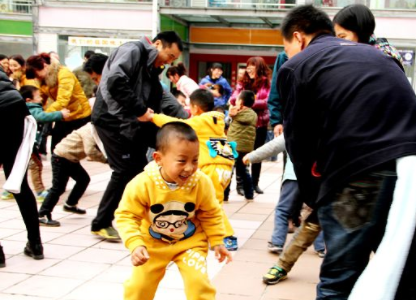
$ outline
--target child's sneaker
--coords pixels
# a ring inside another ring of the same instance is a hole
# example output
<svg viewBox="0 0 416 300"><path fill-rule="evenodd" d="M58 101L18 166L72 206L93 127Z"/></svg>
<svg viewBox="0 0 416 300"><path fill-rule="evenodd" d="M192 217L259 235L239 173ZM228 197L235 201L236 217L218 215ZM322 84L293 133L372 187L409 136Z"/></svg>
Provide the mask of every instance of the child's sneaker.
<svg viewBox="0 0 416 300"><path fill-rule="evenodd" d="M236 251L238 248L238 244L237 237L231 236L224 238L224 244L227 250L230 251Z"/></svg>
<svg viewBox="0 0 416 300"><path fill-rule="evenodd" d="M263 282L268 285L272 285L276 284L280 281L285 280L287 277L287 272L281 268L276 265L269 269L268 273L263 276Z"/></svg>
<svg viewBox="0 0 416 300"><path fill-rule="evenodd" d="M86 210L78 207L78 206L74 205L76 206L71 206L65 203L63 206L63 210L67 212L71 212L77 214L86 214Z"/></svg>
<svg viewBox="0 0 416 300"><path fill-rule="evenodd" d="M43 202L47 196L48 195L48 191L47 190L43 190L45 191L42 191L38 193L37 194L36 200L39 202Z"/></svg>
<svg viewBox="0 0 416 300"><path fill-rule="evenodd" d="M325 250L319 250L317 251L316 252L316 253L320 258L324 258L325 256Z"/></svg>
<svg viewBox="0 0 416 300"><path fill-rule="evenodd" d="M10 200L14 199L14 195L13 194L6 191L4 191L1 196L1 199L4 200Z"/></svg>
<svg viewBox="0 0 416 300"><path fill-rule="evenodd" d="M109 240L120 240L120 237L118 233L114 228L110 226L110 227L99 229L101 230L96 231L92 231L92 234L94 234L102 237Z"/></svg>
<svg viewBox="0 0 416 300"><path fill-rule="evenodd" d="M271 242L268 242L268 250L273 253L280 254L283 250L283 245L276 245Z"/></svg>
<svg viewBox="0 0 416 300"><path fill-rule="evenodd" d="M39 222L40 226L54 227L58 227L60 226L60 222L53 220L52 219L51 215L46 215L44 216L39 216Z"/></svg>

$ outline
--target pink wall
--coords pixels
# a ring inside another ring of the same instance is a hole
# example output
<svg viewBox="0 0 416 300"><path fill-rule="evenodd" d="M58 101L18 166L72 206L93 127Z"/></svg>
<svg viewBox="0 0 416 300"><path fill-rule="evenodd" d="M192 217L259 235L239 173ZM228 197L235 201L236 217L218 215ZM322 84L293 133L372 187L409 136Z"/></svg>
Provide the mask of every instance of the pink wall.
<svg viewBox="0 0 416 300"><path fill-rule="evenodd" d="M76 8L66 8L40 7L39 16L39 25L47 27L92 28L90 29L114 29L137 30L151 30L152 20L152 14L151 10L116 10Z"/></svg>
<svg viewBox="0 0 416 300"><path fill-rule="evenodd" d="M386 18L376 17L376 28L375 32L376 36L381 37L399 39L409 39L416 40L416 30L415 32L416 24L416 19L410 18Z"/></svg>

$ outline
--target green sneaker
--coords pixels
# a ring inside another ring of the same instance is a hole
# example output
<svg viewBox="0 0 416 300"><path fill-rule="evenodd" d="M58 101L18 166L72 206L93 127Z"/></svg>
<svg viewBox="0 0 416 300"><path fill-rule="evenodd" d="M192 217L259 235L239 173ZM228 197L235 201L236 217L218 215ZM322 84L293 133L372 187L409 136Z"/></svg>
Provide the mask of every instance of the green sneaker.
<svg viewBox="0 0 416 300"><path fill-rule="evenodd" d="M92 234L100 236L103 238L110 240L120 240L120 237L118 233L112 226L105 228L101 229L98 231L92 231Z"/></svg>
<svg viewBox="0 0 416 300"><path fill-rule="evenodd" d="M44 200L47 196L48 195L48 191L47 190L43 190L45 191L42 191L38 193L37 192L36 198L37 202L41 202L40 203L44 201Z"/></svg>
<svg viewBox="0 0 416 300"><path fill-rule="evenodd" d="M276 284L280 281L285 280L287 277L287 272L281 268L276 265L269 269L268 273L263 276L263 282L268 285L272 285Z"/></svg>
<svg viewBox="0 0 416 300"><path fill-rule="evenodd" d="M1 196L1 199L4 200L12 200L14 199L14 195L6 191L4 191Z"/></svg>

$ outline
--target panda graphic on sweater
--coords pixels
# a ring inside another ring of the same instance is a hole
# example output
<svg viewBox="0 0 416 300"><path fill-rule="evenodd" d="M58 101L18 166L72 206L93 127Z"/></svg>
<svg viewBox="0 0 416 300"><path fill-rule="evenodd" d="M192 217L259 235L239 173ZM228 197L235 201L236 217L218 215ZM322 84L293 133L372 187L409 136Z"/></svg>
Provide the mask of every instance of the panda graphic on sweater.
<svg viewBox="0 0 416 300"><path fill-rule="evenodd" d="M188 220L195 216L195 204L191 202L186 203L177 201L172 201L162 204L155 204L150 207L149 217L152 223L149 229L149 232L152 237L166 242L171 243L188 238L195 233L196 228L193 222Z"/></svg>

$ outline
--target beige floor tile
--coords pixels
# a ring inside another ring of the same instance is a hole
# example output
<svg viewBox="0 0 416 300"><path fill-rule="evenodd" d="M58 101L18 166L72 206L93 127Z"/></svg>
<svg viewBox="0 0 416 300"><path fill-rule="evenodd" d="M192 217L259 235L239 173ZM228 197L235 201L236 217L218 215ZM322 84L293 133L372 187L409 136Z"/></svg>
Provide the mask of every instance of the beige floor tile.
<svg viewBox="0 0 416 300"><path fill-rule="evenodd" d="M94 281L89 281L75 289L71 292L63 297L62 300L123 300L123 286L120 284L106 282Z"/></svg>
<svg viewBox="0 0 416 300"><path fill-rule="evenodd" d="M51 244L62 245L75 246L86 247L90 247L100 242L101 241L91 234L90 235L72 234L71 235L61 237L54 240L49 243Z"/></svg>
<svg viewBox="0 0 416 300"><path fill-rule="evenodd" d="M240 212L232 215L232 219L235 220L253 221L257 221L262 222L266 220L268 216L267 214L252 214L240 213Z"/></svg>
<svg viewBox="0 0 416 300"><path fill-rule="evenodd" d="M230 222L233 228L250 229L256 229L260 226L262 222L260 221L242 220L236 220L230 219Z"/></svg>
<svg viewBox="0 0 416 300"><path fill-rule="evenodd" d="M101 282L108 282L117 283L121 284L130 277L132 270L132 266L131 266L114 265L109 268L105 270L99 275L94 278L94 280Z"/></svg>
<svg viewBox="0 0 416 300"><path fill-rule="evenodd" d="M156 293L154 300L186 300L186 298L185 294L183 290L175 289L159 289Z"/></svg>
<svg viewBox="0 0 416 300"><path fill-rule="evenodd" d="M62 245L58 245L47 243L48 244L44 244L44 256L47 258L58 259L62 260L67 258L84 250L84 247L66 246Z"/></svg>
<svg viewBox="0 0 416 300"><path fill-rule="evenodd" d="M6 270L6 268L5 268L0 269L0 291L4 290L13 286L25 280L31 276L32 275L24 274L19 274L4 272L1 270ZM1 296L0 299L4 299ZM6 263L7 265L7 260Z"/></svg>
<svg viewBox="0 0 416 300"><path fill-rule="evenodd" d="M46 269L58 263L60 260L46 258L42 260L35 260L32 258L26 256L22 254L20 255L16 255L7 260L6 267L2 271L6 272L26 274L37 274Z"/></svg>
<svg viewBox="0 0 416 300"><path fill-rule="evenodd" d="M109 268L110 264L88 262L72 261L67 260L59 263L41 272L40 275L57 277L87 280L91 279Z"/></svg>
<svg viewBox="0 0 416 300"><path fill-rule="evenodd" d="M258 262L273 263L276 261L276 255L270 253L265 250L261 250L243 249L245 248L238 250L234 258L235 261Z"/></svg>
<svg viewBox="0 0 416 300"><path fill-rule="evenodd" d="M10 229L1 227L1 224L0 222L0 228L1 228L0 233L0 239L2 240L10 237L23 232L27 233L25 232L27 231L20 229Z"/></svg>
<svg viewBox="0 0 416 300"><path fill-rule="evenodd" d="M34 296L16 295L0 293L0 299L5 300L50 300L51 298L40 297Z"/></svg>
<svg viewBox="0 0 416 300"><path fill-rule="evenodd" d="M81 252L70 257L69 260L74 261L79 261L90 262L101 263L112 264L122 260L123 259L130 256L129 252L123 251L111 250L103 249L89 248Z"/></svg>

